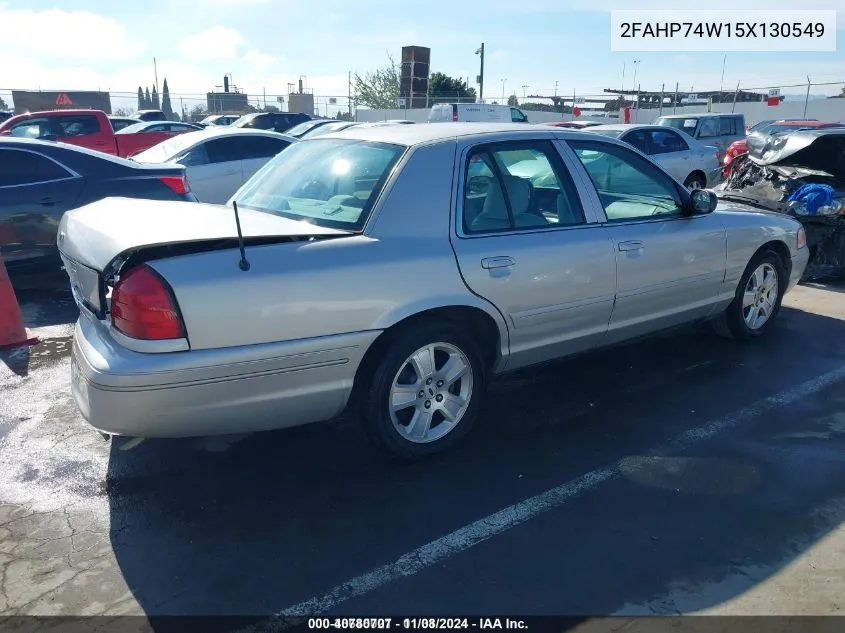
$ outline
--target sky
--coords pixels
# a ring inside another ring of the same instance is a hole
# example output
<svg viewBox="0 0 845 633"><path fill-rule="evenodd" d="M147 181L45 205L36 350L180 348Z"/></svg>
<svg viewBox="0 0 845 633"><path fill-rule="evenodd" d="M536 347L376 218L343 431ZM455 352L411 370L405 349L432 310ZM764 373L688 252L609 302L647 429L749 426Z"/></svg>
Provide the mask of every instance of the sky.
<svg viewBox="0 0 845 633"><path fill-rule="evenodd" d="M103 0L0 0L0 25L4 25L0 46L0 96L11 88L76 90L98 89L135 94L139 85L152 86L155 80L153 58L157 60L159 84L166 76L172 96L199 96L222 84L224 74L232 74L234 85L251 94L285 95L289 84L304 74L307 87L320 97L346 97L349 72L362 74L386 63L390 54L398 61L403 44L431 47L431 70L474 80L480 62L475 50L485 42L485 97L498 99L505 94L560 94L599 95L604 88L620 88L625 67L625 88L633 87L634 73L643 90L673 90L677 81L681 91L719 90L722 80L724 53L626 53L610 51L610 9L663 9L678 5L677 1L637 0L430 0L415 3L379 0L320 0L145 0L141 2L107 2ZM839 82L838 86L814 87L813 94L838 94L845 84L845 0L810 0L804 9L838 9L838 51L821 53L728 53L724 69L724 88L776 86L805 83L808 74L813 82ZM742 0L743 9L795 9L794 0ZM736 0L708 0L707 9L737 8ZM802 87L783 91L803 93Z"/></svg>

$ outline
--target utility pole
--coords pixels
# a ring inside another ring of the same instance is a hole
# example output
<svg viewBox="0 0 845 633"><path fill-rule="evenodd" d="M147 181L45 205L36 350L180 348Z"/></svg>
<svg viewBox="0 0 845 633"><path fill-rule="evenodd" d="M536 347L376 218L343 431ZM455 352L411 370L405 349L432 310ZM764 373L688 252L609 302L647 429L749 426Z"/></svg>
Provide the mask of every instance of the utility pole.
<svg viewBox="0 0 845 633"><path fill-rule="evenodd" d="M529 86L528 84L524 84L521 86L523 90L523 98L525 101L526 95L526 90Z"/></svg>
<svg viewBox="0 0 845 633"><path fill-rule="evenodd" d="M502 105L506 104L505 95L505 86L507 79L508 78L502 78L500 80L502 84Z"/></svg>
<svg viewBox="0 0 845 633"><path fill-rule="evenodd" d="M725 53L723 60L723 65L721 79L719 97L719 103L722 103L722 94L724 83L724 79L727 55Z"/></svg>
<svg viewBox="0 0 845 633"><path fill-rule="evenodd" d="M558 87L558 83L559 83L556 79L555 84L554 96L557 97Z"/></svg>
<svg viewBox="0 0 845 633"><path fill-rule="evenodd" d="M352 119L352 86L351 71L348 71L348 110L350 122Z"/></svg>
<svg viewBox="0 0 845 633"><path fill-rule="evenodd" d="M157 70L157 64L155 56L153 59L154 63L154 71L155 81L156 91L159 95L160 94L158 85Z"/></svg>
<svg viewBox="0 0 845 633"><path fill-rule="evenodd" d="M480 73L478 77L479 91L479 103L483 103L484 72L484 63L485 49L485 45L482 41L480 48L476 50L476 54L480 55Z"/></svg>

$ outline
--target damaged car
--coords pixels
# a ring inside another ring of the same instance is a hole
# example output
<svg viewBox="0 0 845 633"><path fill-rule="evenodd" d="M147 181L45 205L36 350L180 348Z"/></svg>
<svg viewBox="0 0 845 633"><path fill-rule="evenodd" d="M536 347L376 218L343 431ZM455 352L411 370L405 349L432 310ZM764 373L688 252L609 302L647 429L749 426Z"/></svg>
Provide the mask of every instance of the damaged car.
<svg viewBox="0 0 845 633"><path fill-rule="evenodd" d="M751 145L747 154L740 155L731 163L728 177L716 190L717 195L722 199L792 216L800 221L805 228L810 256L803 280L815 280L828 277L845 275L845 128L829 128L782 133L769 136L764 143Z"/></svg>

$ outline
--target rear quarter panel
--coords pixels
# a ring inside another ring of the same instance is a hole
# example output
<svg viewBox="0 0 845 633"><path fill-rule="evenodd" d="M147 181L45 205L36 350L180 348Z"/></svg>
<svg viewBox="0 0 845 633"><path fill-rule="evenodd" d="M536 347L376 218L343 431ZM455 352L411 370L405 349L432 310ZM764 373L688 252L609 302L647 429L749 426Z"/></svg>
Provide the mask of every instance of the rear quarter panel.
<svg viewBox="0 0 845 633"><path fill-rule="evenodd" d="M753 255L766 243L776 241L781 242L789 249L790 255L794 256L797 250L797 232L801 225L798 221L788 216L772 212L752 210L746 207L729 205L721 201L717 213L727 229L727 265L724 292L732 295L739 280Z"/></svg>
<svg viewBox="0 0 845 633"><path fill-rule="evenodd" d="M458 271L449 236L455 142L414 149L400 164L399 177L387 186L364 234L318 241L276 244L245 249L251 268L245 272L238 268L239 253L231 250L176 257L150 263L170 282L184 317L192 350L292 340L354 332L382 330L409 316L433 308L460 305L476 307L490 315L498 325L505 345L508 331L500 314L489 304L468 291Z"/></svg>

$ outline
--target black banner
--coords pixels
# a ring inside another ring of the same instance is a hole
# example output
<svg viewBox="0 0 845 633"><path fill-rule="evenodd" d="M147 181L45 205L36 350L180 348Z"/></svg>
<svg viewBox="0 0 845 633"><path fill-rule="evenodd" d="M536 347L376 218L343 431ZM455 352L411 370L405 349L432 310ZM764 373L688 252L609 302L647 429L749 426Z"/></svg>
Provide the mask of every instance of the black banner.
<svg viewBox="0 0 845 633"><path fill-rule="evenodd" d="M90 91L34 91L12 90L12 97L15 113L20 114L30 112L45 111L65 109L90 109L101 110L111 115L110 93L106 92Z"/></svg>
<svg viewBox="0 0 845 633"><path fill-rule="evenodd" d="M728 633L841 633L845 628L845 616L673 616L651 617L475 616L394 616L351 617L331 616L302 617L166 616L155 617L132 616L50 617L28 616L0 616L0 633L166 633L188 632L205 633L243 633L325 631L373 632L378 631L518 631L536 633Z"/></svg>

